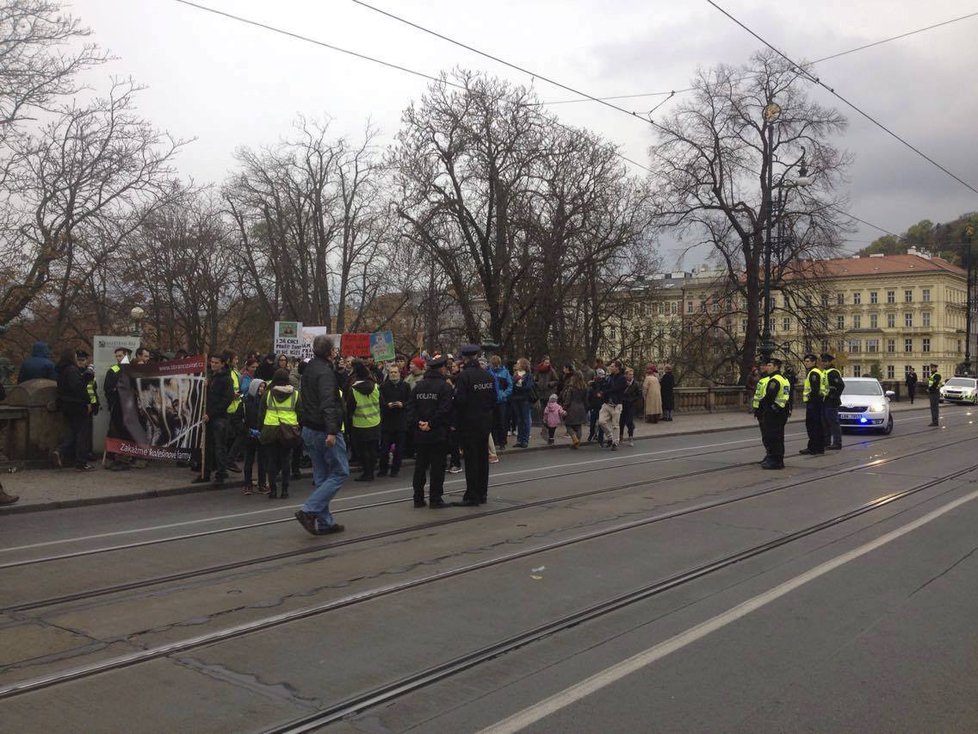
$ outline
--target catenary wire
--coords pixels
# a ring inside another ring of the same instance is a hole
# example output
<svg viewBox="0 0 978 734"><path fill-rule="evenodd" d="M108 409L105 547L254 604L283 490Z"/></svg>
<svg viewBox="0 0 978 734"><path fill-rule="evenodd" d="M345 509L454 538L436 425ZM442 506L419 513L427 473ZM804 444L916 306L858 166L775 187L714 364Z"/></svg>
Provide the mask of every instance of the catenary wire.
<svg viewBox="0 0 978 734"><path fill-rule="evenodd" d="M799 71L802 76L818 86L823 88L839 100L863 117L940 170L973 192L978 194L978 188L964 180L879 121L834 90L817 77L792 59L712 0L705 1L712 6Z"/></svg>

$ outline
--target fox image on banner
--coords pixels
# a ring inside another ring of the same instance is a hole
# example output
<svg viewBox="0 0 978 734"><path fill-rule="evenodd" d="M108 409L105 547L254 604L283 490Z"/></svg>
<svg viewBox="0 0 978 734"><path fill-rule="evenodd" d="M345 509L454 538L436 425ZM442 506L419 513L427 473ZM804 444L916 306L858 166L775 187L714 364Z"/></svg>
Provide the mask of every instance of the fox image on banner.
<svg viewBox="0 0 978 734"><path fill-rule="evenodd" d="M106 450L113 453L145 459L171 459L185 461L199 458L205 425L203 421L205 410L205 361L203 356L193 356L185 359L140 365L128 364L122 366L118 388L123 423L128 434L126 438L106 438Z"/></svg>

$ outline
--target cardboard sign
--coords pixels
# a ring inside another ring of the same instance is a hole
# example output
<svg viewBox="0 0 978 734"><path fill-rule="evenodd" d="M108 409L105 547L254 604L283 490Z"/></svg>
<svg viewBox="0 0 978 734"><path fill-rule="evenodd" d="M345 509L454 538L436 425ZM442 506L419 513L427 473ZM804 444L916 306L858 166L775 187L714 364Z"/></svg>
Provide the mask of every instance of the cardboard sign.
<svg viewBox="0 0 978 734"><path fill-rule="evenodd" d="M395 352L392 331L381 331L370 334L370 352L376 362L394 361L395 357Z"/></svg>
<svg viewBox="0 0 978 734"><path fill-rule="evenodd" d="M274 327L273 349L276 354L284 354L291 357L303 357L302 331L302 323L293 321L276 321Z"/></svg>
<svg viewBox="0 0 978 734"><path fill-rule="evenodd" d="M370 345L371 347L370 334L366 333L350 333L348 334L343 334L341 340L340 354L344 356L363 357L371 356Z"/></svg>

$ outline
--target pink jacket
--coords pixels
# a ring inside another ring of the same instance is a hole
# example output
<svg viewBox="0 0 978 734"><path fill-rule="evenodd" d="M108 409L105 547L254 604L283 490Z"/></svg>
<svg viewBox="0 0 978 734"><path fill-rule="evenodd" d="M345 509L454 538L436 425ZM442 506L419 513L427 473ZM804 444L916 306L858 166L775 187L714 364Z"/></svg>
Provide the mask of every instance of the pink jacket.
<svg viewBox="0 0 978 734"><path fill-rule="evenodd" d="M566 411L557 402L548 402L543 414L543 418L544 424L548 427L554 428L559 426L562 418L566 415Z"/></svg>

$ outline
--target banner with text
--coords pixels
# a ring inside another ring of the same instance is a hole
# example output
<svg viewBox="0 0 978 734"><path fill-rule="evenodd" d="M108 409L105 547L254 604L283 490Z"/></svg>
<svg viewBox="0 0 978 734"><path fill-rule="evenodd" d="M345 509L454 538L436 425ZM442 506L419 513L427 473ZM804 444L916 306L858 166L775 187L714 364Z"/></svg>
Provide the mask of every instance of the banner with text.
<svg viewBox="0 0 978 734"><path fill-rule="evenodd" d="M105 438L105 447L108 452L144 459L169 459L187 461L199 458L205 426L203 420L206 396L205 360L203 356L194 356L183 359L142 365L123 365L118 384L118 393L126 437Z"/></svg>
<svg viewBox="0 0 978 734"><path fill-rule="evenodd" d="M291 357L303 357L303 343L302 336L303 326L301 322L289 321L276 321L274 327L273 349L276 354L284 354Z"/></svg>
<svg viewBox="0 0 978 734"><path fill-rule="evenodd" d="M376 362L394 361L396 355L395 354L393 336L391 331L382 331L370 333L370 352Z"/></svg>

